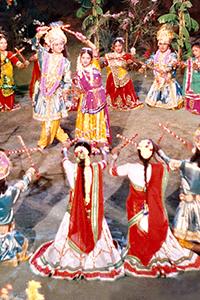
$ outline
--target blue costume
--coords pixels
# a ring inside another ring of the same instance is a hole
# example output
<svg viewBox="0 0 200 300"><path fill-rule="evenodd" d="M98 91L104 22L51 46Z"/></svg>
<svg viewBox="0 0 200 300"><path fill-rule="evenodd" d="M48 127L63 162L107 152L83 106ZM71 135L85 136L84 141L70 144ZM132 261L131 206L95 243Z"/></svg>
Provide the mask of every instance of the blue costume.
<svg viewBox="0 0 200 300"><path fill-rule="evenodd" d="M172 52L169 48L166 52L162 53L159 50L147 60L146 64L153 64L154 70L154 80L152 85L145 100L145 101L149 106L170 109L180 108L183 104L182 92L181 88L179 84L175 78L176 73L173 67L177 61L176 54Z"/></svg>
<svg viewBox="0 0 200 300"><path fill-rule="evenodd" d="M180 202L177 208L175 216L173 225L174 235L178 238L182 240L191 241L195 242L200 243L200 168L197 162L189 160L184 160L180 161L174 161L178 163L177 167L178 167L180 171L181 181L181 186L180 188L181 192L179 196ZM159 149L159 155L164 161L170 165L171 159L165 155L163 151Z"/></svg>
<svg viewBox="0 0 200 300"><path fill-rule="evenodd" d="M23 260L26 256L26 251L28 247L28 240L19 231L15 230L15 226L13 208L15 203L19 197L21 192L26 190L31 180L31 178L35 171L32 167L27 171L22 180L19 180L15 185L7 187L5 183L5 179L9 173L9 160L4 153L0 152L0 178L1 182L0 199L0 262L12 260L15 265L18 261Z"/></svg>

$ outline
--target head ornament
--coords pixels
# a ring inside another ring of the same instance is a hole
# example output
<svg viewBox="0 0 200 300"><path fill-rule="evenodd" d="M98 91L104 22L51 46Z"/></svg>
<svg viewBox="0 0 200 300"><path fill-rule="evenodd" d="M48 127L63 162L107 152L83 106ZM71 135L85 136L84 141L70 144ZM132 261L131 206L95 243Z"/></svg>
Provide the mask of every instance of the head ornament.
<svg viewBox="0 0 200 300"><path fill-rule="evenodd" d="M45 42L49 45L53 44L56 41L63 41L64 44L68 43L67 42L67 38L62 29L61 30L62 22L55 22L50 24L51 29L49 30L45 36Z"/></svg>
<svg viewBox="0 0 200 300"><path fill-rule="evenodd" d="M158 42L162 42L165 43L170 44L172 40L174 37L174 32L171 26L166 24L164 24L164 26L163 24L159 30L158 30L157 34L157 38Z"/></svg>

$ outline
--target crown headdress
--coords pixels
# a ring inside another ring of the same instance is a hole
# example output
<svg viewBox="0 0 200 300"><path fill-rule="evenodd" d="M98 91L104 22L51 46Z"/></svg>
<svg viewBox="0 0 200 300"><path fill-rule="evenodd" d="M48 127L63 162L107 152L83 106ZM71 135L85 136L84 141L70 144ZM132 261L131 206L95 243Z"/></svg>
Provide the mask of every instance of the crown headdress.
<svg viewBox="0 0 200 300"><path fill-rule="evenodd" d="M158 29L157 36L157 40L160 41L167 43L170 43L174 37L174 32L171 26L166 24L164 24L164 26L163 24L159 30Z"/></svg>

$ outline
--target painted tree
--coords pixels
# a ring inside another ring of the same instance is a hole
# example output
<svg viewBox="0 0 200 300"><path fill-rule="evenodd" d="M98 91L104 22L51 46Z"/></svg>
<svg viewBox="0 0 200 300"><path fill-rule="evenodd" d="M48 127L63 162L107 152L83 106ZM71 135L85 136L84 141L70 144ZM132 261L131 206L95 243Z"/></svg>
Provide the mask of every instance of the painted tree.
<svg viewBox="0 0 200 300"><path fill-rule="evenodd" d="M187 0L173 0L173 4L170 8L169 13L162 16L157 19L161 23L167 23L172 25L176 29L177 27L178 31L179 32L175 33L175 38L173 44L172 43L173 48L177 51L179 61L183 56L183 58L187 58L191 55L191 51L190 34L191 33L198 31L199 27L199 25L197 21L193 19L190 15L189 10L192 6L192 2Z"/></svg>

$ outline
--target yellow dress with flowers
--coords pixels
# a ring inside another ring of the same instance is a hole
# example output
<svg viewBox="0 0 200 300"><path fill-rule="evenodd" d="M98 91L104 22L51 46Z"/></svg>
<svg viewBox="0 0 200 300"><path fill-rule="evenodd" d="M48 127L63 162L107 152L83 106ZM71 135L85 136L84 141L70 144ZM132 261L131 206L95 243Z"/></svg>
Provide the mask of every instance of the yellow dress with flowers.
<svg viewBox="0 0 200 300"><path fill-rule="evenodd" d="M111 141L110 126L108 111L105 92L102 82L101 74L98 68L93 64L88 67L83 69L76 74L75 81L77 87L80 93L80 97L77 115L75 136L78 138L84 138L92 142L99 142L108 143Z"/></svg>

